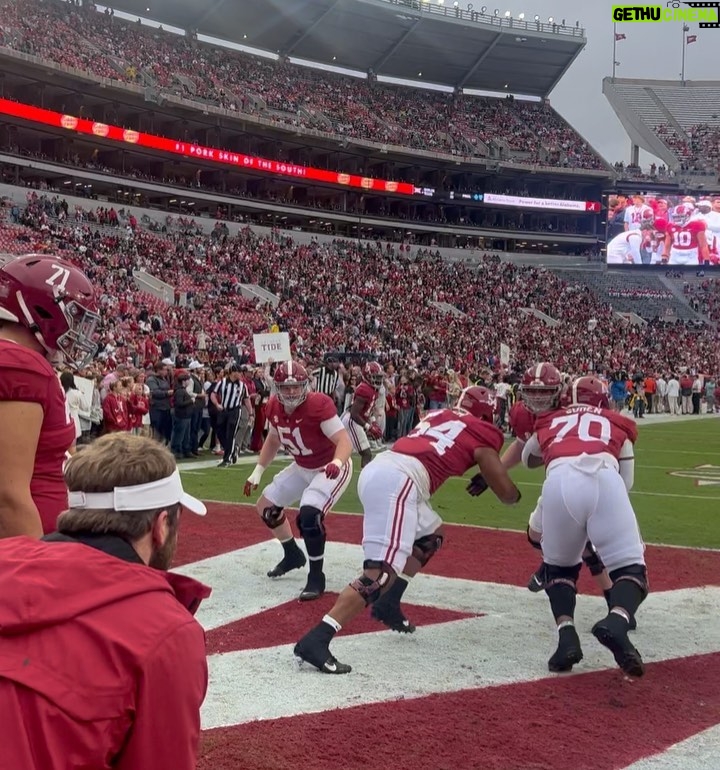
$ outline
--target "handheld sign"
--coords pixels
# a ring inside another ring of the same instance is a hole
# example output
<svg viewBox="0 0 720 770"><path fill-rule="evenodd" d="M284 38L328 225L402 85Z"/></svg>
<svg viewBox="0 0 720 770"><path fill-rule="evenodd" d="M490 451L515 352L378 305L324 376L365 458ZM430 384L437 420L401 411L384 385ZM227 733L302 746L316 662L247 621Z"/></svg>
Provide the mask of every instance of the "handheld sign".
<svg viewBox="0 0 720 770"><path fill-rule="evenodd" d="M278 333L271 333L257 334L253 335L253 339L255 355L255 360L257 364L263 364L271 360L275 362L283 362L291 360L291 354L289 336L288 332L282 332Z"/></svg>

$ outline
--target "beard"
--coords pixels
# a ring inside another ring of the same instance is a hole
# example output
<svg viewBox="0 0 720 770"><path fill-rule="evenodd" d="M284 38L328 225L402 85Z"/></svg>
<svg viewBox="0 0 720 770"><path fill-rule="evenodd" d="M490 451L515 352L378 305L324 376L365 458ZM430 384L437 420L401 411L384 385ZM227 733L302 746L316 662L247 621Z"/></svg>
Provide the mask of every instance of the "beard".
<svg viewBox="0 0 720 770"><path fill-rule="evenodd" d="M177 544L177 529L173 528L170 532L164 544L153 549L149 562L149 566L156 569L164 571L169 570L172 564L176 550Z"/></svg>

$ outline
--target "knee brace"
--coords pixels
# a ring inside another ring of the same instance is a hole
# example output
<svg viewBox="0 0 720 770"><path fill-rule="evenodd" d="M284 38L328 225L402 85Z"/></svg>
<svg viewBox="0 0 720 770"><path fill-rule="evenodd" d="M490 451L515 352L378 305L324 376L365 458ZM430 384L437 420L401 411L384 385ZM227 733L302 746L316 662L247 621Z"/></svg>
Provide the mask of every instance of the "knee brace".
<svg viewBox="0 0 720 770"><path fill-rule="evenodd" d="M365 560L363 564L363 570L379 570L380 573L377 578L373 579L364 574L360 576L349 585L354 589L364 599L366 606L371 604L379 598L382 590L394 574L393 568L386 562L370 560Z"/></svg>
<svg viewBox="0 0 720 770"><path fill-rule="evenodd" d="M562 616L573 617L576 603L576 584L581 568L581 563L570 567L566 567L544 564L544 574L545 590L550 602L552 612L556 619Z"/></svg>
<svg viewBox="0 0 720 770"><path fill-rule="evenodd" d="M641 595L640 603L645 599L649 591L649 585L646 566L639 564L632 564L612 571L609 576L613 583L612 592L618 584L627 581L635 585L639 588Z"/></svg>
<svg viewBox="0 0 720 770"><path fill-rule="evenodd" d="M412 556L424 567L441 547L444 541L443 533L438 532L420 538L413 543Z"/></svg>
<svg viewBox="0 0 720 770"><path fill-rule="evenodd" d="M596 576L602 574L605 568L605 566L599 556L592 543L588 541L582 556L582 560L590 571L591 575Z"/></svg>
<svg viewBox="0 0 720 770"><path fill-rule="evenodd" d="M538 542L531 538L530 533L530 527L528 524L526 531L526 535L528 541L532 547L538 550L542 550L541 542Z"/></svg>
<svg viewBox="0 0 720 770"><path fill-rule="evenodd" d="M262 510L261 517L266 526L272 530L282 525L286 521L286 517L283 508L279 506L269 506Z"/></svg>
<svg viewBox="0 0 720 770"><path fill-rule="evenodd" d="M303 538L325 537L324 519L324 515L321 510L312 506L301 506L296 521L297 526L300 533Z"/></svg>

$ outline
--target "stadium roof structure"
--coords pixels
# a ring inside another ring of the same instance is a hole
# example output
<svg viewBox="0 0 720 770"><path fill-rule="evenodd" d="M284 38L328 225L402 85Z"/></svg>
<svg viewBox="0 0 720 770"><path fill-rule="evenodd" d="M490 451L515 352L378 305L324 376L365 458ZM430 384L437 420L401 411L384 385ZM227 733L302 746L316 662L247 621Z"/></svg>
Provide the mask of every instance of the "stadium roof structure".
<svg viewBox="0 0 720 770"><path fill-rule="evenodd" d="M570 26L550 20L512 18L498 9L488 13L486 6L474 8L473 3L426 0L211 0L112 0L113 9L213 37L292 57L391 77L468 89L512 93L540 97L548 96L586 44L585 31L577 21Z"/></svg>
<svg viewBox="0 0 720 770"><path fill-rule="evenodd" d="M603 81L603 92L634 144L662 159L670 168L677 169L683 161L682 148L690 144L689 131L700 124L720 130L720 81L683 81L651 80L607 77Z"/></svg>

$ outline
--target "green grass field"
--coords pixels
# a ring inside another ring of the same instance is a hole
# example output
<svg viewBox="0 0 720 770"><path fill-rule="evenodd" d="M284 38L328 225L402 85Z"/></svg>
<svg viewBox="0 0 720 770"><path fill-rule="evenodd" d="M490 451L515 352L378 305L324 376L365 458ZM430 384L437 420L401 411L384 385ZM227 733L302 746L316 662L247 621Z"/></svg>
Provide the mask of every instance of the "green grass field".
<svg viewBox="0 0 720 770"><path fill-rule="evenodd" d="M635 483L631 497L646 542L720 549L720 419L706 419L696 421L666 422L642 425L636 449ZM524 530L543 481L542 471L531 471L518 467L511 474L523 493L523 502L512 508L503 507L489 492L478 499L471 498L464 492L465 480L451 478L433 498L433 505L446 522L520 530ZM255 498L243 498L244 483L253 465L240 464L225 470L195 469L183 473L183 482L188 491L206 500L234 502L254 502ZM360 467L356 462L355 478L337 508L345 512L362 513L356 491L356 482ZM274 463L266 472L263 481L268 484L274 473L287 463ZM699 485L693 476L701 476L709 484ZM693 470L702 465L716 466L698 471ZM688 477L670 474L688 472Z"/></svg>

